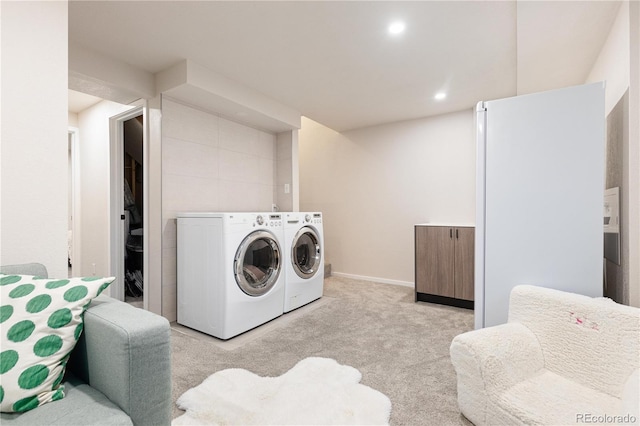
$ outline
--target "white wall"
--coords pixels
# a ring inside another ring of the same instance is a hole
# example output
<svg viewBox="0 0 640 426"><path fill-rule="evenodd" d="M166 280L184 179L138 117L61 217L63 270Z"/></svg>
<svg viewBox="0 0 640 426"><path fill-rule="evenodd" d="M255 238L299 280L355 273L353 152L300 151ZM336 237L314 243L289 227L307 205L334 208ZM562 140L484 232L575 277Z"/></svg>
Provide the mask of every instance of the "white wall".
<svg viewBox="0 0 640 426"><path fill-rule="evenodd" d="M629 4L630 44L630 84L629 91L630 95L629 108L629 193L629 215L630 219L629 234L629 247L630 257L629 274L630 278L629 297L630 305L640 307L640 171L640 2L635 1Z"/></svg>
<svg viewBox="0 0 640 426"><path fill-rule="evenodd" d="M163 213L162 296L162 314L171 321L176 320L176 213L190 211L270 211L274 198L276 136L272 134L239 124L213 114L184 105L163 97L162 102L162 209Z"/></svg>
<svg viewBox="0 0 640 426"><path fill-rule="evenodd" d="M155 78L153 74L113 58L108 57L85 46L72 43L69 46L69 75L68 88L123 104L129 104L140 98L152 99L156 94L155 85Z"/></svg>
<svg viewBox="0 0 640 426"><path fill-rule="evenodd" d="M106 276L110 275L109 252L109 215L110 193L110 141L109 118L127 110L132 107L108 101L102 101L78 114L78 124L80 136L79 146L80 156L80 171L81 229L82 264L76 275L91 276L89 275Z"/></svg>
<svg viewBox="0 0 640 426"><path fill-rule="evenodd" d="M68 42L67 33L67 1L29 2L1 2L2 21L0 31L2 63L1 122L1 177L0 264L31 262L44 263L51 277L67 277L67 136L68 132L67 117Z"/></svg>
<svg viewBox="0 0 640 426"><path fill-rule="evenodd" d="M640 218L640 2L632 2L629 8L630 12L631 54L631 83L629 89L630 96L629 105L629 137L632 141L629 150L629 181L631 186L629 216L635 218ZM629 250L632 254L631 262L629 266L629 274L631 278L629 290L629 304L640 308L640 219L632 222L628 233L632 236L629 245Z"/></svg>
<svg viewBox="0 0 640 426"><path fill-rule="evenodd" d="M282 132L276 135L276 169L274 199L280 211L299 211L299 201L298 197L299 191L298 152L298 130Z"/></svg>
<svg viewBox="0 0 640 426"><path fill-rule="evenodd" d="M640 131L638 127L639 107L638 103L640 80L640 73L638 67L638 53L640 49L639 30L640 22L637 2L624 1L621 5L609 35L585 83L606 80L606 95L605 100L607 116L625 93L629 89L629 117L627 129L628 135L628 145L624 151L628 153L627 157L628 181L626 194L620 194L625 208L621 213L623 222L627 222L627 232L622 235L623 244L628 244L629 268L627 272L629 279L629 303L633 306L640 306L640 195L638 182L640 181Z"/></svg>
<svg viewBox="0 0 640 426"><path fill-rule="evenodd" d="M334 272L361 276L413 286L414 278L414 224L428 222L474 223L475 214L475 137L472 110L464 111L435 117L376 126L343 133L338 133L305 117L299 135L300 211L322 211L324 216L325 257Z"/></svg>
<svg viewBox="0 0 640 426"><path fill-rule="evenodd" d="M605 101L605 115L608 115L622 97L629 86L630 71L629 44L629 7L628 2L624 2L620 7L616 18L604 45L585 82L590 83L606 80Z"/></svg>
<svg viewBox="0 0 640 426"><path fill-rule="evenodd" d="M73 112L68 112L68 126L71 127L75 127L77 128L79 124L78 119L78 114Z"/></svg>

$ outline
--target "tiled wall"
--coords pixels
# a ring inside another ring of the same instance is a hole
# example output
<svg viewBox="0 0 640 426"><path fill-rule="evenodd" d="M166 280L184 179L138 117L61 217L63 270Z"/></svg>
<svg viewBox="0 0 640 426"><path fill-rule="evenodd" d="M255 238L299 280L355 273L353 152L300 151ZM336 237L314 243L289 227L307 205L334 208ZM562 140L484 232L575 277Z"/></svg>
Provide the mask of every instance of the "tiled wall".
<svg viewBox="0 0 640 426"><path fill-rule="evenodd" d="M171 321L176 320L176 213L190 211L270 211L274 200L276 164L276 135L242 125L212 114L163 98L162 105L162 209L163 213L162 296L162 314Z"/></svg>

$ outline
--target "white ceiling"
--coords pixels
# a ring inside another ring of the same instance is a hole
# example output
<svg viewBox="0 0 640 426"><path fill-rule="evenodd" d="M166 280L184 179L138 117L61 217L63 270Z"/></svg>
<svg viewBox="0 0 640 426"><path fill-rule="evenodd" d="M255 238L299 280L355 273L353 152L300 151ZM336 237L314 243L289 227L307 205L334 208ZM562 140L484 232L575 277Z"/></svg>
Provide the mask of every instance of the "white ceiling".
<svg viewBox="0 0 640 426"><path fill-rule="evenodd" d="M619 1L344 1L203 1L197 2L175 1L70 1L69 6L69 41L155 74L186 58L264 94L338 131L462 110L480 101L583 83L605 40L620 5ZM406 22L406 32L394 38L387 33L387 25L398 19ZM444 101L435 101L433 95L444 90L448 95Z"/></svg>
<svg viewBox="0 0 640 426"><path fill-rule="evenodd" d="M73 90L69 90L68 105L68 111L76 114L88 108L101 101L102 99L98 97Z"/></svg>

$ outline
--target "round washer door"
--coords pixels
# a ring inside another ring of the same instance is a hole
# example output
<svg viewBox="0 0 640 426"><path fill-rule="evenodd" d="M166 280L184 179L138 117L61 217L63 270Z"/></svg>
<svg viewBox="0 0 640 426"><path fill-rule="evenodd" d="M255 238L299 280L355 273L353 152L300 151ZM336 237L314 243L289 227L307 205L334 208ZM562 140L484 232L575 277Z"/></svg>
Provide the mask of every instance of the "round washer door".
<svg viewBox="0 0 640 426"><path fill-rule="evenodd" d="M315 230L309 227L303 227L298 231L293 240L292 244L291 263L296 274L301 278L308 279L314 276L320 268L321 252L320 240Z"/></svg>
<svg viewBox="0 0 640 426"><path fill-rule="evenodd" d="M234 264L235 279L241 290L248 295L253 296L260 296L267 293L275 284L280 273L281 265L281 252L280 247L274 236L270 233L266 231L255 231L247 236L240 245L236 253Z"/></svg>

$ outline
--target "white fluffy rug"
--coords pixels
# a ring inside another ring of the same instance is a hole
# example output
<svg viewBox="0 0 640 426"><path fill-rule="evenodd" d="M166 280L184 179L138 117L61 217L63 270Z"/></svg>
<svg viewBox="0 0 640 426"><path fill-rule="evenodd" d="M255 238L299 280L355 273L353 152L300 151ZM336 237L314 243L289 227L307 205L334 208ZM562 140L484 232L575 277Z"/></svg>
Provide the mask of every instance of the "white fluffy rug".
<svg viewBox="0 0 640 426"><path fill-rule="evenodd" d="M185 392L177 401L177 406L187 412L172 422L172 426L187 425L343 425L351 424L372 425L388 424L392 404L386 395L360 383L361 373L355 368L338 364L334 359L311 357L298 362L294 367L279 377L261 377L243 369L228 369L217 372L205 379L202 384Z"/></svg>

